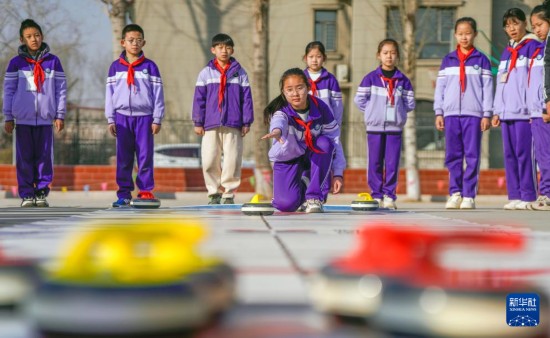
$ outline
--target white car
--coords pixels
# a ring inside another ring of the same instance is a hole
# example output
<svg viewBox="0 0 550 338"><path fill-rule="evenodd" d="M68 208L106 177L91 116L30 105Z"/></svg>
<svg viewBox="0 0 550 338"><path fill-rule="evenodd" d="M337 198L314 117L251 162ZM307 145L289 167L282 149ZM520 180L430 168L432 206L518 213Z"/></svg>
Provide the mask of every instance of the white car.
<svg viewBox="0 0 550 338"><path fill-rule="evenodd" d="M173 167L196 168L201 168L201 145L197 143L182 143L180 144L167 144L156 146L154 149L154 163L155 167ZM243 159L242 164L242 168L254 168L255 164L254 160L249 160Z"/></svg>
<svg viewBox="0 0 550 338"><path fill-rule="evenodd" d="M154 167L176 167L197 168L201 168L201 145L197 143L183 143L181 144L167 144L156 146L154 149Z"/></svg>

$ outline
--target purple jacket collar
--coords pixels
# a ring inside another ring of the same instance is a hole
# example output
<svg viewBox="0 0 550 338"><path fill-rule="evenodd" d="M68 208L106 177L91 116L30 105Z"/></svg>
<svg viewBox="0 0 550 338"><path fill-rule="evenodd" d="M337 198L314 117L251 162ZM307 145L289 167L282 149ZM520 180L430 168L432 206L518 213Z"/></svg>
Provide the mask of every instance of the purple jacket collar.
<svg viewBox="0 0 550 338"><path fill-rule="evenodd" d="M315 120L321 118L322 116L318 106L319 103L312 100L312 96L308 94L309 107L309 111L308 120ZM285 112L288 116L301 118L299 116L289 103L286 104L286 105L281 108L281 111Z"/></svg>
<svg viewBox="0 0 550 338"><path fill-rule="evenodd" d="M321 69L321 73L317 81L319 81L323 79L323 78L327 78L329 77L329 73L324 67ZM308 80L312 78L311 77L307 68L303 70L305 74L308 79Z"/></svg>
<svg viewBox="0 0 550 338"><path fill-rule="evenodd" d="M241 69L241 65L240 64L235 58L231 57L230 60L230 66L228 71L227 72L227 77L228 79ZM217 70L216 65L215 67L214 60L216 59L211 59L213 60L210 60L207 66L213 69Z"/></svg>
<svg viewBox="0 0 550 338"><path fill-rule="evenodd" d="M474 47L474 51L465 59L467 60L474 57L478 57L482 55L482 53ZM454 50L454 51L448 54L449 59L450 58L453 58L457 60L459 60L458 54L457 50Z"/></svg>

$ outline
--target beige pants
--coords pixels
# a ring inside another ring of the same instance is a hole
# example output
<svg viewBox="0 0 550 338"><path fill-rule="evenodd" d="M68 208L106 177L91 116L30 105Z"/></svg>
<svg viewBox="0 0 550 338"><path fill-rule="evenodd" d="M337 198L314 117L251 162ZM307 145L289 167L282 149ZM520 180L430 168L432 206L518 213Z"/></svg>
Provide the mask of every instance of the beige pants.
<svg viewBox="0 0 550 338"><path fill-rule="evenodd" d="M209 195L221 193L223 188L223 198L233 198L235 190L240 186L241 178L241 170L243 146L243 140L240 129L225 127L218 127L218 128L206 131L202 139L201 153L203 173L206 187ZM223 164L222 161L222 153L223 155Z"/></svg>

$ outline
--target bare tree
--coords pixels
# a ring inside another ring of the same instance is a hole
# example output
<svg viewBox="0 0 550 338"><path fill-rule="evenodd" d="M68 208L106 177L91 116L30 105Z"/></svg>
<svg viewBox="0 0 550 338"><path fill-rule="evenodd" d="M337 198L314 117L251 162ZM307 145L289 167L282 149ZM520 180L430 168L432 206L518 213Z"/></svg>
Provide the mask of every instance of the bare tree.
<svg viewBox="0 0 550 338"><path fill-rule="evenodd" d="M107 5L113 33L112 39L113 47L113 59L117 59L119 57L121 49L120 42L122 34L122 31L128 22L128 15L133 5L133 0L100 0Z"/></svg>
<svg viewBox="0 0 550 338"><path fill-rule="evenodd" d="M253 126L254 131L253 135L258 141L258 145L254 148L255 162L255 167L254 171L255 179L255 190L257 194L261 194L270 198L272 197L272 172L268 157L269 144L268 140L260 140L262 136L268 132L268 128L265 122L263 114L263 109L267 105L268 97L268 28L269 6L269 0L254 0L253 7L254 26L252 39L253 45L253 68L252 81L254 85L253 95L255 116L255 122Z"/></svg>
<svg viewBox="0 0 550 338"><path fill-rule="evenodd" d="M402 59L404 72L415 87L415 76L417 55L415 46L416 20L415 16L418 8L418 0L399 0L399 5L401 24L403 28L403 54ZM408 118L404 130L405 160L407 197L411 200L420 200L421 195L418 168L418 162L416 138L416 119L415 112L413 111L408 114Z"/></svg>

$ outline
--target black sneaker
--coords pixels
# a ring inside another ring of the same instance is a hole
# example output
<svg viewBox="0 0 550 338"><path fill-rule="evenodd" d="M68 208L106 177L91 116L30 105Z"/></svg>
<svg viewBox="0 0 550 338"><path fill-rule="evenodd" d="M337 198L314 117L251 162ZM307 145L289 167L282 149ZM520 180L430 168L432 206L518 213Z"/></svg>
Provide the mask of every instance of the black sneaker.
<svg viewBox="0 0 550 338"><path fill-rule="evenodd" d="M36 206L34 197L25 197L22 199L21 206L22 207L32 207Z"/></svg>
<svg viewBox="0 0 550 338"><path fill-rule="evenodd" d="M210 200L208 204L210 205L219 204L220 204L221 200L221 194L213 194L208 196Z"/></svg>
<svg viewBox="0 0 550 338"><path fill-rule="evenodd" d="M37 192L35 198L35 205L38 207L49 207L49 204L46 199L46 195L44 191L40 190L38 191Z"/></svg>
<svg viewBox="0 0 550 338"><path fill-rule="evenodd" d="M230 198L223 198L222 200L222 204L235 204L234 202L234 198L232 197Z"/></svg>

